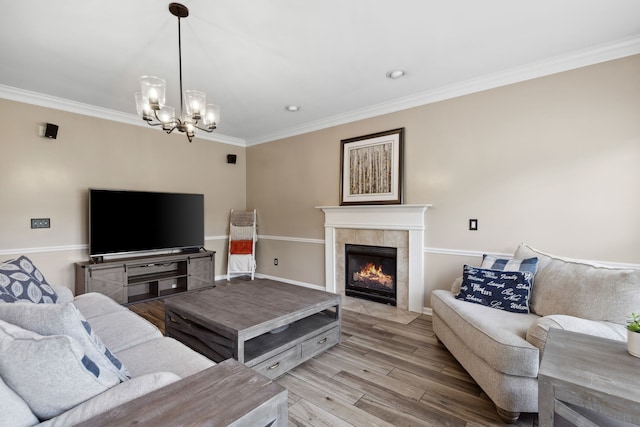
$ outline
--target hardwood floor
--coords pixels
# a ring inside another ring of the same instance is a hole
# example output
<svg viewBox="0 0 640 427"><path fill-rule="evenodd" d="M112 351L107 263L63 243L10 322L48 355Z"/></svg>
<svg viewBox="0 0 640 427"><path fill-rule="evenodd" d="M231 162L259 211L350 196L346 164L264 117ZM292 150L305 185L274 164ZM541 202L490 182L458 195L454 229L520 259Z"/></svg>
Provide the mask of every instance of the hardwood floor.
<svg viewBox="0 0 640 427"><path fill-rule="evenodd" d="M275 380L289 390L289 425L297 426L507 426L497 416L494 405L434 335L430 317L423 315L405 324L343 309L343 331L341 343L283 375ZM164 303L160 300L129 306L129 308L152 322L164 332ZM522 414L517 426L537 426L536 414Z"/></svg>

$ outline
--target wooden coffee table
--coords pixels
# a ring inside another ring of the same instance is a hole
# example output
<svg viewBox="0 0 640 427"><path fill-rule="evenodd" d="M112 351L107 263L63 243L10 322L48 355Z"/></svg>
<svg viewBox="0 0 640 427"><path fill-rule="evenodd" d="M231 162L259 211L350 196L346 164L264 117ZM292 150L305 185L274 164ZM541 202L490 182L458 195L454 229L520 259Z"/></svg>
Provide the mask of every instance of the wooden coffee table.
<svg viewBox="0 0 640 427"><path fill-rule="evenodd" d="M219 284L215 288L192 292L170 298L165 301L165 333L217 362L233 358L270 378L274 378L336 344L340 341L341 329L341 295L263 279L251 281Z"/></svg>
<svg viewBox="0 0 640 427"><path fill-rule="evenodd" d="M640 424L640 397L637 392L640 381L640 358L634 357L627 353L626 343L588 335L552 328L549 332L539 372L539 427L553 427L556 413L576 425L583 426L617 425L614 419L621 420L626 423Z"/></svg>
<svg viewBox="0 0 640 427"><path fill-rule="evenodd" d="M284 427L288 425L288 408L287 404L288 392L285 388L234 360L230 359L217 365L123 404L79 424L78 427L88 427L193 426L226 427L259 426Z"/></svg>

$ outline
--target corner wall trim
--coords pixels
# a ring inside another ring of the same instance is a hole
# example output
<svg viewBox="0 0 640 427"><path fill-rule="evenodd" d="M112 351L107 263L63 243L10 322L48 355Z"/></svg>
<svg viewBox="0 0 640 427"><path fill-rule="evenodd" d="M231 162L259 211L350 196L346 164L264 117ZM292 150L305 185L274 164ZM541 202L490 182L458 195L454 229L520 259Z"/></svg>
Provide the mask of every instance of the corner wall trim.
<svg viewBox="0 0 640 427"><path fill-rule="evenodd" d="M89 247L88 244L82 244L78 245L68 245L58 246L38 247L24 248L4 249L0 249L0 255L5 256L5 255L24 254L40 253L53 252L59 252L81 250L88 250Z"/></svg>
<svg viewBox="0 0 640 427"><path fill-rule="evenodd" d="M321 244L325 244L325 240L323 239L301 238L282 236L262 235L258 235L258 239L270 240L283 241L295 242L300 243Z"/></svg>
<svg viewBox="0 0 640 427"><path fill-rule="evenodd" d="M89 244L78 244L76 245L64 245L41 247L13 248L14 249L0 249L0 256L20 254L25 254L89 250ZM483 251L442 248L428 247L424 247L423 252L429 254L460 256L481 258L483 254L499 257L510 257L514 254ZM316 244L326 244L323 239L300 238L281 236L259 235L259 239ZM640 269L640 264L592 260L577 260L601 265L614 268L635 269ZM227 240L229 236L223 235L217 236L206 236L204 241L223 240ZM302 282L291 282L298 285L321 289L317 285L313 285ZM288 280L280 278L274 277L272 279L286 282ZM271 278L266 275L265 278Z"/></svg>
<svg viewBox="0 0 640 427"><path fill-rule="evenodd" d="M425 247L424 250L425 253L446 255L450 255L470 257L481 257L485 254L493 256L502 257L511 257L512 254L481 251L468 250L452 249L443 248Z"/></svg>
<svg viewBox="0 0 640 427"><path fill-rule="evenodd" d="M481 258L485 254L497 257L512 257L513 253L500 253L483 251L465 250L440 248L424 247L424 253L435 254L460 256ZM626 263L596 260L572 259L572 261L590 263L611 268L632 269L640 269L640 264ZM570 258L562 257L564 259L568 259Z"/></svg>

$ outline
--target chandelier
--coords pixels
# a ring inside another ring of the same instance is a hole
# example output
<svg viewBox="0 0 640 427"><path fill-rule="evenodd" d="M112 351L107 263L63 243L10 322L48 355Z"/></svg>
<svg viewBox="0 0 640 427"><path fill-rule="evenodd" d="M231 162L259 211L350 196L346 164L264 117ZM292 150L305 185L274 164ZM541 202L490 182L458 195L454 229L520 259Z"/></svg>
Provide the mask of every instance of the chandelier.
<svg viewBox="0 0 640 427"><path fill-rule="evenodd" d="M206 104L206 96L204 92L193 90L183 90L182 73L181 35L180 19L188 17L189 11L187 7L178 3L170 3L169 8L170 13L178 18L178 40L180 96L180 113L176 115L175 108L165 105L166 85L166 80L153 76L144 76L140 77L141 92L135 94L137 112L139 116L151 126L161 126L168 135L175 130L186 134L190 143L198 130L211 132L218 126L220 117L220 110L218 106L213 104Z"/></svg>

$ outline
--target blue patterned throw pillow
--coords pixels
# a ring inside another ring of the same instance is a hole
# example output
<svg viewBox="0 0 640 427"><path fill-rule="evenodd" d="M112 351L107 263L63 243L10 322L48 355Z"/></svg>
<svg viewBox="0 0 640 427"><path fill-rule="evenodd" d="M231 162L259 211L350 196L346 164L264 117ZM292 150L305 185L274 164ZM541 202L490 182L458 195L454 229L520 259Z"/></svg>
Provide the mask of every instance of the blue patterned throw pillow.
<svg viewBox="0 0 640 427"><path fill-rule="evenodd" d="M463 280L460 291L456 298L462 300L483 305L497 309L520 313L529 313L529 300L533 277L533 273L527 271L523 272L517 271L505 271L479 268L465 265L463 272Z"/></svg>
<svg viewBox="0 0 640 427"><path fill-rule="evenodd" d="M480 268L507 271L528 271L535 275L537 271L538 262L538 258L536 257L526 259L504 258L499 258L484 254L482 263Z"/></svg>
<svg viewBox="0 0 640 427"><path fill-rule="evenodd" d="M20 300L30 301L36 303L55 303L58 297L56 293L53 289L47 282L42 274L27 257L23 256L15 260L6 261L0 264L0 302L14 302Z"/></svg>

